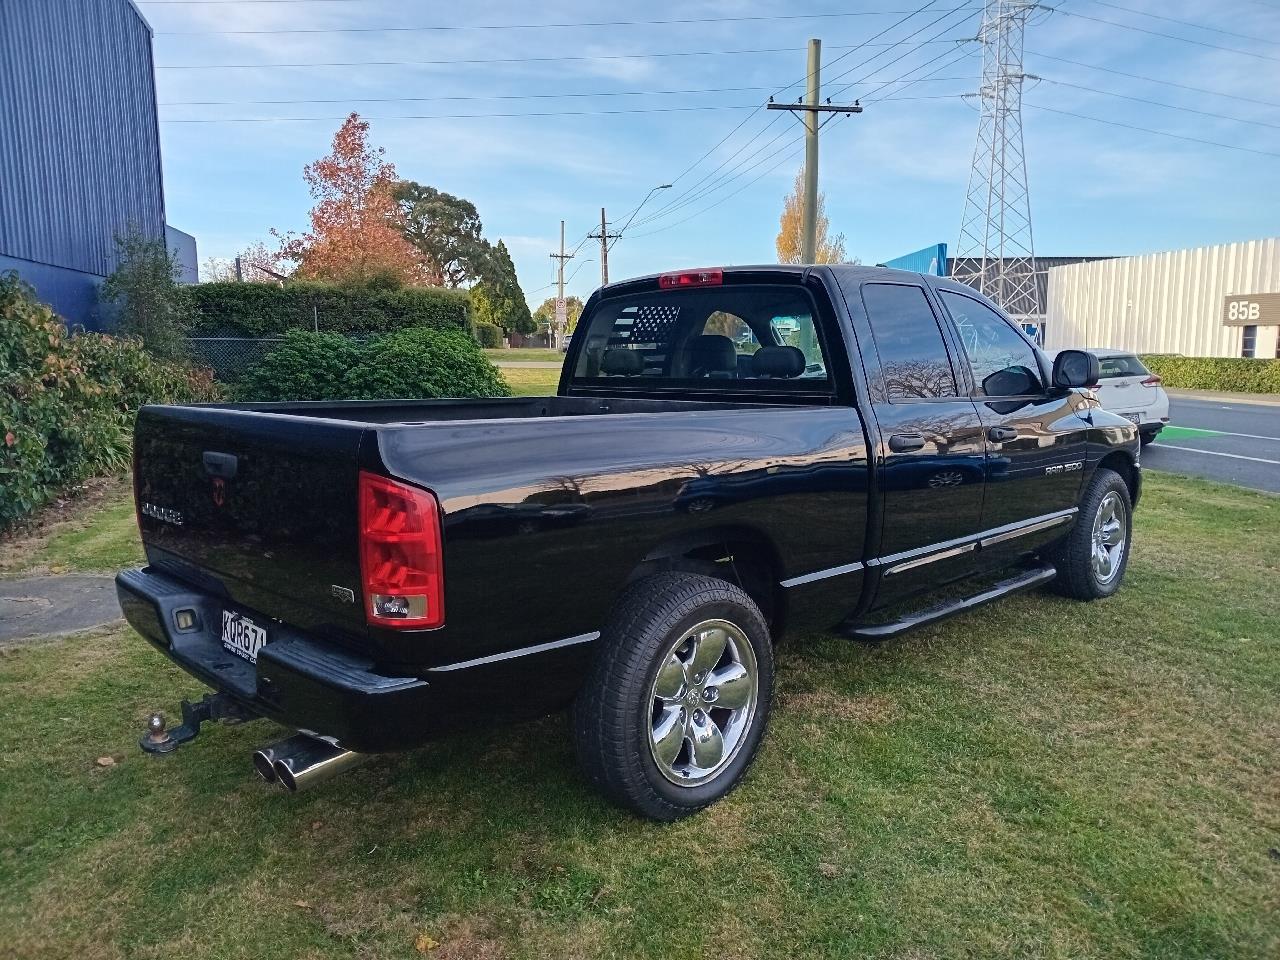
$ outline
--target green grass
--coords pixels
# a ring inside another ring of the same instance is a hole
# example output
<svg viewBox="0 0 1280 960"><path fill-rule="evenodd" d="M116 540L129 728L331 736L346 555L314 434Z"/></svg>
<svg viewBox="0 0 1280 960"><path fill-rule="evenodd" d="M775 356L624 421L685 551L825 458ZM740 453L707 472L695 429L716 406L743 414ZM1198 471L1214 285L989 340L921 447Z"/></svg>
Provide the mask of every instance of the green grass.
<svg viewBox="0 0 1280 960"><path fill-rule="evenodd" d="M556 394L560 377L560 369L501 368L500 372L511 388L513 393L518 396L540 396Z"/></svg>
<svg viewBox="0 0 1280 960"><path fill-rule="evenodd" d="M484 349L484 354L494 361L543 361L560 363L565 356L560 351L544 348L497 348L497 349Z"/></svg>
<svg viewBox="0 0 1280 960"><path fill-rule="evenodd" d="M73 502L68 510L51 509L45 512L33 530L16 535L0 544L0 574L14 576L72 572L112 571L144 562L128 479L100 481L94 492L91 509L86 509L84 503Z"/></svg>
<svg viewBox="0 0 1280 960"><path fill-rule="evenodd" d="M282 732L266 722L214 728L167 759L144 758L134 745L147 711L201 690L138 638L118 629L17 649L0 656L0 953L7 957L420 957L415 940L434 958L612 957L1155 958L1273 958L1280 953L1280 803L1274 762L1280 730L1280 498L1149 473L1128 581L1117 597L1087 606L1044 594L1024 595L876 648L815 636L780 649L776 710L763 754L740 790L702 815L669 827L640 822L596 799L575 771L564 718L474 732L399 758L384 758L304 795L289 796L252 781L249 751Z"/></svg>

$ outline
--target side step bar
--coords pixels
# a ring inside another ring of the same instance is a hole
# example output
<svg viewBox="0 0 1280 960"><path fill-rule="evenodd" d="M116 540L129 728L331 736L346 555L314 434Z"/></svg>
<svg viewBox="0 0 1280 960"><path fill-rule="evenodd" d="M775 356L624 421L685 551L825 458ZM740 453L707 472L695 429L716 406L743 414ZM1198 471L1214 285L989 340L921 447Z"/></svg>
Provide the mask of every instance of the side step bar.
<svg viewBox="0 0 1280 960"><path fill-rule="evenodd" d="M861 640L882 641L919 627L934 623L997 599L1038 587L1054 579L1057 570L1051 565L1046 564L1028 569L1014 576L998 582L987 589L969 597L948 601L883 624L854 626L842 631L845 635Z"/></svg>

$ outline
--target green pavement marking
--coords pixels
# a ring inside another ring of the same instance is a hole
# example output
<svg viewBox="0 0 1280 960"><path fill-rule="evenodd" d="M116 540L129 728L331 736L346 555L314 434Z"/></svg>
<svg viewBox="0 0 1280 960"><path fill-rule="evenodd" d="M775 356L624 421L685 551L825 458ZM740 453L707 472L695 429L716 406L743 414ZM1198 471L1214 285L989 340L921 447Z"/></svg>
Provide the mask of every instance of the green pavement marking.
<svg viewBox="0 0 1280 960"><path fill-rule="evenodd" d="M1176 426L1166 426L1158 435L1158 440L1192 439L1202 437L1222 436L1222 432L1196 428Z"/></svg>

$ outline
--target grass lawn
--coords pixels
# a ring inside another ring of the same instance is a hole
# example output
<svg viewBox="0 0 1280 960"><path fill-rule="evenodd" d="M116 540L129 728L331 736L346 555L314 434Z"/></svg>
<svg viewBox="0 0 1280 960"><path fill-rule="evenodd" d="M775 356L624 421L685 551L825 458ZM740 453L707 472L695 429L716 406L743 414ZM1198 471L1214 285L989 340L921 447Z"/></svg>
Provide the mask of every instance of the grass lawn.
<svg viewBox="0 0 1280 960"><path fill-rule="evenodd" d="M22 958L95 957L521 958L531 957L976 957L1275 958L1280 952L1280 800L1275 771L1280 724L1280 498L1149 473L1128 581L1117 598L1087 606L1043 594L1025 595L875 648L819 635L781 649L777 708L763 754L740 791L702 815L666 828L638 821L596 799L576 774L563 717L476 733L365 767L303 795L289 796L252 780L249 752L283 732L267 722L209 728L197 741L162 761L143 756L134 746L146 713L202 689L127 631L115 629L9 650L0 659L0 956Z"/></svg>
<svg viewBox="0 0 1280 960"><path fill-rule="evenodd" d="M31 527L0 539L0 576L18 576L73 572L113 571L142 561L142 549L138 534L130 483L126 477L92 480L71 499L55 502L41 511Z"/></svg>
<svg viewBox="0 0 1280 960"><path fill-rule="evenodd" d="M561 370L554 369L501 368L500 372L511 388L513 393L518 396L537 396L552 395L557 392Z"/></svg>
<svg viewBox="0 0 1280 960"><path fill-rule="evenodd" d="M560 363L565 356L560 351L544 348L498 348L498 349L484 349L485 355L494 361L546 361Z"/></svg>

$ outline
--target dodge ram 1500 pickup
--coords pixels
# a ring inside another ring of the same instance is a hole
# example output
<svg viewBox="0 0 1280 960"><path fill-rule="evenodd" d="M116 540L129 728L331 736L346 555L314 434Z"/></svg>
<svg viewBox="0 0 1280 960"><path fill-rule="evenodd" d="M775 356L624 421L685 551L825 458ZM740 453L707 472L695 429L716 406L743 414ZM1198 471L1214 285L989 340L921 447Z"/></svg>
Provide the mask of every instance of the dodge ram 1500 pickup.
<svg viewBox="0 0 1280 960"><path fill-rule="evenodd" d="M713 802L737 785L758 751L772 705L775 647L790 635L826 630L873 642L1015 592L1049 584L1082 601L1112 595L1125 573L1141 476L1136 427L1101 409L1086 389L1099 375L1093 355L1065 350L1051 363L995 305L960 283L880 268L768 266L684 271L611 284L590 297L568 349L556 396L519 398L146 406L137 417L134 480L147 566L117 576L119 599L130 624L157 648L217 692L183 708L184 724L170 730L156 713L140 745L161 754L194 737L204 720L270 718L300 732L253 756L262 777L296 790L379 752L403 751L470 724L531 717L568 707L583 773L612 800L653 819L677 819Z"/></svg>

